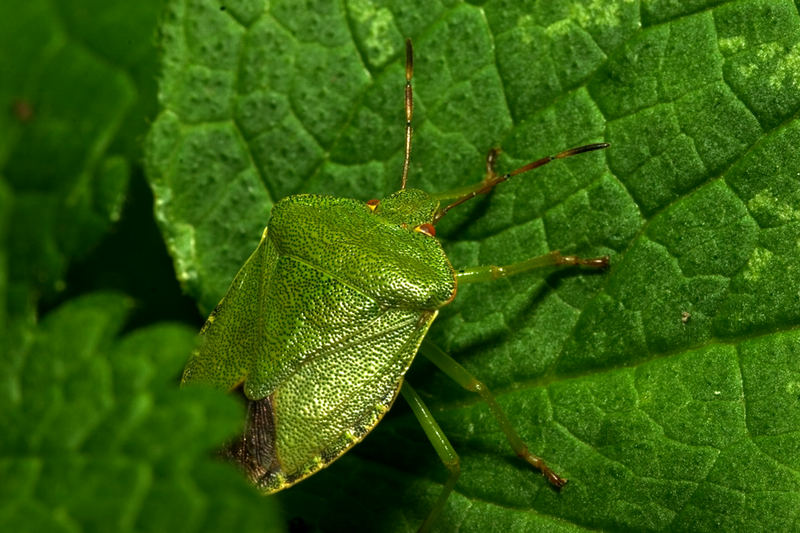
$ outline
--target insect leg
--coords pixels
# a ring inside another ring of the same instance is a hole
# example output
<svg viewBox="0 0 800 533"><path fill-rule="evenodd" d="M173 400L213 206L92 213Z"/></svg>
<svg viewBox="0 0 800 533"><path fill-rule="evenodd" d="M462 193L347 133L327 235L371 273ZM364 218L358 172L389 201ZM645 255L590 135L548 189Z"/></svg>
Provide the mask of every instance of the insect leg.
<svg viewBox="0 0 800 533"><path fill-rule="evenodd" d="M476 184L440 193L433 195L440 200L455 200L451 203L439 208L434 217L433 221L435 225L451 209L479 195L489 193L498 185L518 175L540 167L558 159L563 159L588 152L607 148L609 143L594 143L569 149L556 154L544 157L505 174L497 174L494 168L499 149L494 148L489 151L486 161L486 174L483 180Z"/></svg>
<svg viewBox="0 0 800 533"><path fill-rule="evenodd" d="M457 284L490 281L544 267L574 266L578 265L593 268L606 268L609 263L609 256L604 256L589 258L584 258L573 255L563 255L558 251L553 251L546 254L518 262L506 265L492 265L478 266L459 270L456 274Z"/></svg>
<svg viewBox="0 0 800 533"><path fill-rule="evenodd" d="M405 75L406 79L405 94L406 133L405 136L405 149L401 185L400 189L406 189L409 167L412 136L412 128L411 124L413 112L413 94L411 82L413 74L413 51L412 44L410 39L406 39L406 60Z"/></svg>
<svg viewBox="0 0 800 533"><path fill-rule="evenodd" d="M501 151L499 148L491 148L488 153L486 159L486 173L484 178L481 182L449 190L436 193L433 195L440 200L454 200L475 193L475 195L479 194L478 191L485 188L487 183L496 181L499 177L495 170L495 166L497 158ZM486 192L499 183L494 183Z"/></svg>
<svg viewBox="0 0 800 533"><path fill-rule="evenodd" d="M567 483L566 479L558 475L545 464L544 460L532 454L514 429L487 386L471 374L455 360L434 344L425 339L419 351L448 376L469 391L478 393L487 404L515 453L542 473L545 477L555 488L559 489Z"/></svg>
<svg viewBox="0 0 800 533"><path fill-rule="evenodd" d="M411 408L436 452L450 473L448 478L436 502L420 528L419 532L428 531L438 515L443 508L449 495L452 491L460 474L460 463L458 455L445 435L433 417L430 411L413 388L405 381L402 386L401 393Z"/></svg>

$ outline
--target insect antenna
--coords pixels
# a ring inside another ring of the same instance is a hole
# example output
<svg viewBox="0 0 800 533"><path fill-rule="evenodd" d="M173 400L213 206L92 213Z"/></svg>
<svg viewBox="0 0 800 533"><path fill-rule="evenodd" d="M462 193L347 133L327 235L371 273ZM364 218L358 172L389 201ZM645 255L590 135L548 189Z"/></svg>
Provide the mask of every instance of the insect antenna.
<svg viewBox="0 0 800 533"><path fill-rule="evenodd" d="M411 81L413 74L413 51L412 44L410 39L406 39L406 62L405 75L406 79L405 92L406 135L405 144L405 150L401 185L401 189L405 189L407 181L409 168L412 136L412 128L411 124L413 111L413 97Z"/></svg>
<svg viewBox="0 0 800 533"><path fill-rule="evenodd" d="M452 203L438 210L433 219L434 224L440 220L449 210L471 199L480 194L487 194L497 185L515 176L545 165L557 159L562 159L583 153L608 148L609 143L595 143L569 149L554 155L547 156L527 164L513 171L500 175L495 173L494 164L498 153L498 149L492 149L487 156L487 174L483 181L475 185L437 195L440 199L457 198Z"/></svg>

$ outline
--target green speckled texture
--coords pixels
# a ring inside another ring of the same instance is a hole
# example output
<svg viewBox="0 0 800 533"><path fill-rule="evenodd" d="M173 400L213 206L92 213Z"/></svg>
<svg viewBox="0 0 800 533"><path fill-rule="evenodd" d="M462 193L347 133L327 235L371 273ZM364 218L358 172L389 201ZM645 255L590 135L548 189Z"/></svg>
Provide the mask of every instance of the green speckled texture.
<svg viewBox="0 0 800 533"><path fill-rule="evenodd" d="M422 340L440 307L449 303L455 293L455 274L438 241L413 229L417 224L430 221L438 203L425 193L400 191L388 198L383 210L374 210L362 201L318 195L293 195L275 204L259 245L236 276L230 288L202 330L203 343L186 366L182 382L203 382L228 391L241 384L249 401L273 396L276 449L280 470L259 481L266 490L276 490L297 481L330 463L370 431L391 405Z"/></svg>
<svg viewBox="0 0 800 533"><path fill-rule="evenodd" d="M432 310L440 308L450 299L455 287L453 270L440 245L436 240L412 230L415 225L432 220L433 212L426 212L424 218L418 214L418 205L430 210L430 195L419 196L422 191L415 191L402 202L396 201L397 193L380 203L395 200L394 212L408 213L405 224L396 218L380 216L378 209L374 214L363 201L319 195L297 195L281 200L273 209L269 225L271 239L279 249L279 253L313 266L385 306Z"/></svg>
<svg viewBox="0 0 800 533"><path fill-rule="evenodd" d="M312 473L338 457L367 434L377 423L393 402L405 373L412 361L424 336L436 314L402 309L387 309L354 329L350 336L313 355L313 361L301 365L281 382L275 392L276 448L284 473L297 475L296 481Z"/></svg>
<svg viewBox="0 0 800 533"><path fill-rule="evenodd" d="M439 202L428 193L418 189L409 188L401 190L381 200L375 209L375 214L398 224L404 223L410 226L414 226L425 223L432 223L433 218L439 206Z"/></svg>

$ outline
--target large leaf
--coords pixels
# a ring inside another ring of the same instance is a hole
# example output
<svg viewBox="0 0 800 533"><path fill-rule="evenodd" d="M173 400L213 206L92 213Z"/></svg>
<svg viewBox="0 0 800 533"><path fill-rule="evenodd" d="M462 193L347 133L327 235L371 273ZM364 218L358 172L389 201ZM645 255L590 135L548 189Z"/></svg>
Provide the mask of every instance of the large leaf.
<svg viewBox="0 0 800 533"><path fill-rule="evenodd" d="M610 254L612 266L607 273L568 272L532 274L480 286L465 286L434 326L431 336L489 384L528 443L571 481L559 494L513 456L485 406L422 364L411 373L462 457L463 474L437 527L470 531L598 528L648 530L796 529L800 520L800 403L798 393L800 304L798 143L800 139L800 16L791 1L511 2L332 2L172 0L163 24L162 111L148 137L147 160L159 220L181 280L205 311L213 307L258 240L273 202L292 192L318 192L369 199L398 189L403 147L403 37L415 43L415 133L410 184L436 191L480 180L487 148L503 146L502 169L583 143L606 140L610 149L554 163L448 215L437 230L456 266L511 262L554 249L588 255ZM425 515L446 475L407 410L401 407L361 445L328 469L280 495L294 515L325 530L369 525L379 530L413 530Z"/></svg>

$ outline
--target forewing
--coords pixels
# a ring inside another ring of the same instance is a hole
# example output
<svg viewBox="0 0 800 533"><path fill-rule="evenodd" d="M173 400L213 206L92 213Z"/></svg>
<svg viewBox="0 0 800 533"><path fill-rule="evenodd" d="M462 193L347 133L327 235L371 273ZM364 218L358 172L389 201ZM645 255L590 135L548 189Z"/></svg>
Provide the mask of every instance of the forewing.
<svg viewBox="0 0 800 533"><path fill-rule="evenodd" d="M279 254L270 282L264 291L262 345L246 378L243 391L248 399L257 400L272 395L278 387L310 357L326 347L341 345L348 338L374 322L384 312L384 308L373 299L339 279L335 272L325 271L292 258Z"/></svg>
<svg viewBox="0 0 800 533"><path fill-rule="evenodd" d="M255 360L265 347L263 322L265 314L266 293L274 275L278 257L274 247L268 238L265 230L259 245L241 268L224 297L209 317L201 332L201 345L188 362L181 383L202 382L224 390L231 390L242 382Z"/></svg>
<svg viewBox="0 0 800 533"><path fill-rule="evenodd" d="M436 312L387 309L367 325L311 354L285 378L269 398L272 420L257 420L254 415L263 415L263 409L251 410L244 441L250 443L249 454L242 462L251 475L259 471L256 482L267 491L279 490L325 467L359 441L376 425L394 401L403 379ZM255 449L252 443L268 434L274 435L274 443L267 454ZM259 465L255 467L257 453L262 457Z"/></svg>

